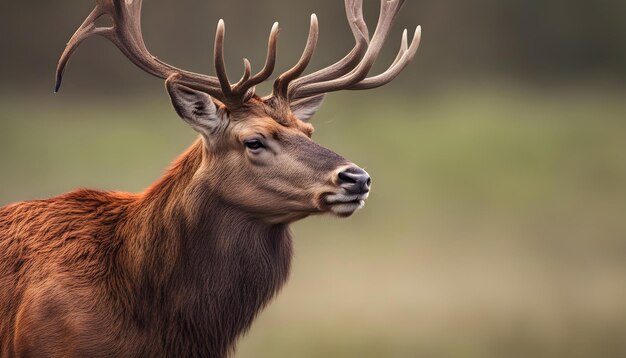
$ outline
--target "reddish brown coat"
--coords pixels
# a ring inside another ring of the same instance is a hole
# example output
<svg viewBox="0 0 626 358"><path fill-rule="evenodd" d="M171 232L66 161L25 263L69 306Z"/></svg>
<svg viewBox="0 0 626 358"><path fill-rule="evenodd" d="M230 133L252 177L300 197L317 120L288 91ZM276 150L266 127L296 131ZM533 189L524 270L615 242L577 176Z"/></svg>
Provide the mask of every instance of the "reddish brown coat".
<svg viewBox="0 0 626 358"><path fill-rule="evenodd" d="M200 196L190 191L189 182L202 161L202 144L200 140L172 166L161 180L142 195L81 190L50 199L20 203L0 209L0 333L1 356L186 356L223 357L231 350L238 335L248 328L257 313L281 287L287 278L291 255L291 239L286 225L270 225L248 219L234 208L210 199L210 193Z"/></svg>

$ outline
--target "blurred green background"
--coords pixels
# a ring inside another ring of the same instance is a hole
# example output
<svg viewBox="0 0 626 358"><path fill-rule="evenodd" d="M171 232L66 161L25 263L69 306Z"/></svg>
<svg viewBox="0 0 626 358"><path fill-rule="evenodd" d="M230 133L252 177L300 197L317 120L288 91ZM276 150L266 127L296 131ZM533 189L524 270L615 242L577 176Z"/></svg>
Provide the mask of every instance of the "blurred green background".
<svg viewBox="0 0 626 358"><path fill-rule="evenodd" d="M376 70L382 70L395 56L402 27L424 26L423 44L415 60L395 82L380 90L331 94L315 120L317 141L365 167L375 180L372 196L365 208L347 221L318 216L294 225L296 253L291 279L276 300L264 311L239 346L239 357L626 357L626 49L626 1L496 0L408 0ZM0 4L0 72L0 204L55 195L79 187L140 191L158 178L170 161L192 143L195 135L173 112L160 81L143 74L102 38L86 41L70 63L62 92L53 96L53 72L62 47L93 6L93 1L59 0L49 2L5 1ZM248 56L258 70L264 57L267 32L275 19L281 22L278 74L296 62L304 45L310 12L319 14L321 31L319 49L310 68L319 68L343 56L353 46L340 1L299 2L282 0L181 1L145 0L143 26L148 48L162 59L183 68L212 74L212 38L217 20L223 17L227 25L226 52L232 78L240 76L242 57ZM364 0L371 30L378 15L378 0Z"/></svg>

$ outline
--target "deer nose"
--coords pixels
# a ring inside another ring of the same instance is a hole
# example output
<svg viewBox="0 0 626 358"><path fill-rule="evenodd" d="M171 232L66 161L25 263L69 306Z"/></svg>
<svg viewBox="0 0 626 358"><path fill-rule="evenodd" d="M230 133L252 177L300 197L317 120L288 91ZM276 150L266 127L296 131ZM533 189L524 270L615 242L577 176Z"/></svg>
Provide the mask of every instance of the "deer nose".
<svg viewBox="0 0 626 358"><path fill-rule="evenodd" d="M338 174L338 184L347 191L351 194L365 194L369 192L371 184L371 179L368 173L364 170L356 166L352 166L342 171Z"/></svg>

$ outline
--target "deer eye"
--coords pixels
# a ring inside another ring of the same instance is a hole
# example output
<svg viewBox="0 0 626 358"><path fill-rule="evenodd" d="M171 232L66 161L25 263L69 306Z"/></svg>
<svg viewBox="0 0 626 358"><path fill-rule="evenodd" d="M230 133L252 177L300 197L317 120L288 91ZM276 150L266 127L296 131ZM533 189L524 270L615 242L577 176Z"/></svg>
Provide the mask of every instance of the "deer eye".
<svg viewBox="0 0 626 358"><path fill-rule="evenodd" d="M248 140L244 142L244 145L253 152L258 152L266 147L265 146L259 139L251 139L253 140Z"/></svg>

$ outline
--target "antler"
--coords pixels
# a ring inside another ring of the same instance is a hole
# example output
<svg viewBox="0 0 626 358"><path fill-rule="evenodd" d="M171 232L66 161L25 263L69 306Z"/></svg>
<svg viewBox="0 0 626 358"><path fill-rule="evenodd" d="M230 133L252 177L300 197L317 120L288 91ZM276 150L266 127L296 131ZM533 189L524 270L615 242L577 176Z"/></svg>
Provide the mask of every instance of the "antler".
<svg viewBox="0 0 626 358"><path fill-rule="evenodd" d="M248 60L244 59L244 75L235 85L231 85L226 74L223 54L225 27L223 20L219 21L215 42L215 64L218 78L179 69L163 62L150 54L145 45L142 35L140 21L142 0L96 0L96 7L86 19L69 41L59 61L56 73L55 93L60 88L66 66L70 58L80 44L87 38L93 35L100 35L114 43L127 58L144 71L154 76L165 79L177 73L179 83L205 92L221 101L229 107L236 107L241 105L254 94L254 86L266 80L273 72L276 61L277 39L279 31L277 22L273 26L269 36L267 57L263 69L251 78L251 66ZM103 15L108 15L114 23L111 27L97 27L95 23Z"/></svg>
<svg viewBox="0 0 626 358"><path fill-rule="evenodd" d="M348 55L336 63L326 68L297 79L294 75L302 73L312 54L308 53L311 34L304 54L300 62L291 70L280 76L275 85L272 97L277 97L289 101L346 89L351 90L358 90L369 89L381 86L390 82L405 68L415 55L421 39L421 27L417 26L412 42L408 46L407 29L403 34L400 50L392 65L382 74L368 78L368 74L376 60L388 35L397 15L405 0L381 0L381 9L377 27L370 42L367 27L363 19L362 6L362 0L345 0L346 14L356 41L356 45Z"/></svg>
<svg viewBox="0 0 626 358"><path fill-rule="evenodd" d="M86 19L69 41L59 61L56 74L55 93L59 90L68 61L79 45L87 38L93 35L103 36L115 44L125 56L141 69L154 76L165 79L175 74L181 84L203 91L221 101L229 108L240 106L254 95L254 87L268 78L273 72L276 62L277 40L279 31L277 22L273 26L269 35L267 56L263 69L252 77L250 62L244 58L244 73L240 81L233 85L229 82L224 59L224 48L225 26L223 19L219 21L215 38L214 59L217 77L195 73L176 68L159 60L148 51L143 40L140 23L142 0L96 0L96 7ZM396 58L388 69L382 74L366 78L376 60L388 35L398 13L405 0L381 0L381 9L377 27L370 41L369 31L363 17L362 0L345 0L346 15L356 43L353 49L344 58L332 65L306 76L300 77L312 58L317 42L319 31L317 17L312 14L308 39L301 58L295 66L278 77L274 84L273 94L266 99L278 98L287 102L340 90L359 90L375 88L390 82L403 70L414 57L419 46L421 35L421 26L417 27L412 42L408 45L407 30L404 30L400 49ZM113 25L109 27L96 27L96 21L105 14L113 20Z"/></svg>

